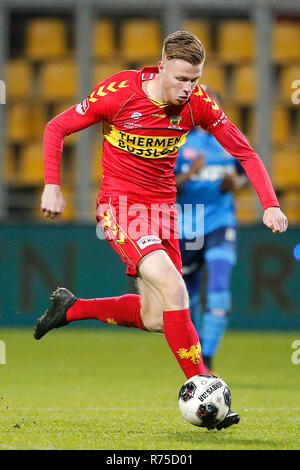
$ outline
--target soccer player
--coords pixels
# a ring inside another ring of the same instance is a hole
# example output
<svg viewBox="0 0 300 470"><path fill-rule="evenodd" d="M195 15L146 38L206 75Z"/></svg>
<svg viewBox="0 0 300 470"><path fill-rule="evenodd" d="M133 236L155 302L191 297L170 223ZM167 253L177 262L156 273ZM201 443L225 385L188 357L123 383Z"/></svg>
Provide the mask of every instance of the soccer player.
<svg viewBox="0 0 300 470"><path fill-rule="evenodd" d="M199 339L190 317L188 293L181 273L181 260L177 230L175 198L176 194L174 170L178 150L185 142L187 134L193 127L199 125L212 132L224 147L241 162L258 193L264 209L263 222L275 232L284 232L287 227L287 220L282 212L267 173L261 161L235 126L229 122L222 110L198 84L204 63L205 52L201 42L197 37L187 32L181 31L170 34L164 41L161 59L156 67L147 67L139 71L129 70L119 72L98 84L87 99L56 117L47 124L44 137L44 158L45 186L42 197L41 208L46 217L54 218L64 213L65 201L61 191L59 172L64 137L103 120L104 143L102 160L103 174L101 189L97 201L97 218L109 242L127 265L127 274L136 276L140 295L131 294L110 298L78 299L66 289L60 287L53 293L51 306L38 321L34 334L38 340L50 330L72 322L91 318L124 326L140 328L147 331L163 333L180 367L187 378L204 372ZM238 422L241 416L231 410L224 420L217 425L208 419L208 427L222 429Z"/></svg>
<svg viewBox="0 0 300 470"><path fill-rule="evenodd" d="M181 228L180 247L182 257L183 275L188 291L190 302L190 314L200 339L203 361L208 373L213 370L213 359L228 324L228 317L231 307L231 295L230 284L232 269L236 262L236 221L234 200L232 191L240 188L247 184L248 180L237 159L233 157L224 149L210 132L195 127L189 134L185 145L180 149L175 168L176 184L178 190L177 201L180 206L178 224ZM204 265L207 272L206 301L206 308L202 317L201 312L200 286L202 282ZM197 205L203 205L203 221L196 220ZM205 87L211 98L219 100L215 92Z"/></svg>

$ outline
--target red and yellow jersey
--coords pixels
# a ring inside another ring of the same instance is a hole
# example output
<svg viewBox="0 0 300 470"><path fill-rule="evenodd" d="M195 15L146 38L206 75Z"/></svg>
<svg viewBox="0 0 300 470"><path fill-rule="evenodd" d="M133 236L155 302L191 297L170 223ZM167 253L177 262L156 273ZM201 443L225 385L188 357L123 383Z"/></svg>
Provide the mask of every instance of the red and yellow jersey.
<svg viewBox="0 0 300 470"><path fill-rule="evenodd" d="M88 98L86 105L85 116L95 121L99 120L103 121L104 144L103 148L102 165L103 170L102 191L109 194L143 195L144 200L154 201L174 202L176 192L174 172L175 163L179 148L185 143L188 132L196 125L200 125L216 134L226 128L227 119L220 107L208 96L200 86L196 87L188 103L182 106L166 105L149 98L142 89L142 81L154 78L158 72L157 67L148 67L138 71L123 71L98 84ZM83 103L79 109L83 110Z"/></svg>
<svg viewBox="0 0 300 470"><path fill-rule="evenodd" d="M44 144L45 183L59 184L59 165L61 154L63 137L102 121L104 138L102 162L103 176L101 190L106 195L127 195L140 200L141 196L145 202L159 202L174 203L176 194L174 170L179 148L185 143L188 132L196 125L211 132L228 151L239 159L250 179L258 191L260 197L275 202L273 188L263 188L260 195L260 180L266 178L260 159L244 138L228 119L220 107L200 86L196 86L188 102L182 105L168 105L149 98L143 90L142 81L153 79L158 73L157 67L147 67L139 71L131 70L121 71L98 84L87 99L58 116L48 123L45 133ZM252 176L257 170L259 179L258 183L252 181Z"/></svg>

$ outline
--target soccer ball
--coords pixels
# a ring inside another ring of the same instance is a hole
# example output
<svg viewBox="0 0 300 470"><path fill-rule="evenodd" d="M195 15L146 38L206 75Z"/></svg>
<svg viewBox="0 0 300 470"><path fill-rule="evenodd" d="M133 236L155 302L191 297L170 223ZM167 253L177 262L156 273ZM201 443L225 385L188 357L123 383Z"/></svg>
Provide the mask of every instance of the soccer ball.
<svg viewBox="0 0 300 470"><path fill-rule="evenodd" d="M213 375L205 374L193 376L184 383L179 392L179 408L184 418L192 424L197 426L211 428L215 426L225 418L231 406L231 393L227 384L220 378Z"/></svg>

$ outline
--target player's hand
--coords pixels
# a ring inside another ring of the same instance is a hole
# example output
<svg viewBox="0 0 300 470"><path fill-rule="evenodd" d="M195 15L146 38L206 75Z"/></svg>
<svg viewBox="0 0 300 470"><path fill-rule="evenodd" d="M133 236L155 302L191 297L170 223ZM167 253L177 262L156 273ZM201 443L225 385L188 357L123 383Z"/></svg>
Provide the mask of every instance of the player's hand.
<svg viewBox="0 0 300 470"><path fill-rule="evenodd" d="M227 192L232 191L238 190L244 187L248 182L248 180L246 176L242 174L241 175L236 173L226 173L226 174L221 182L220 186L220 190L223 194Z"/></svg>
<svg viewBox="0 0 300 470"><path fill-rule="evenodd" d="M220 189L221 193L225 193L231 191L233 191L235 188L235 182L234 175L232 174L227 173L221 182L220 187Z"/></svg>
<svg viewBox="0 0 300 470"><path fill-rule="evenodd" d="M51 184L47 184L44 189L41 200L41 209L45 217L53 219L59 217L63 214L66 204L66 202L59 185Z"/></svg>
<svg viewBox="0 0 300 470"><path fill-rule="evenodd" d="M202 156L198 156L194 159L193 159L191 164L189 173L192 175L197 173L205 166L205 162Z"/></svg>
<svg viewBox="0 0 300 470"><path fill-rule="evenodd" d="M263 218L263 222L267 227L271 229L273 233L282 233L286 231L288 226L288 220L287 218L280 209L279 207L269 207L264 211Z"/></svg>

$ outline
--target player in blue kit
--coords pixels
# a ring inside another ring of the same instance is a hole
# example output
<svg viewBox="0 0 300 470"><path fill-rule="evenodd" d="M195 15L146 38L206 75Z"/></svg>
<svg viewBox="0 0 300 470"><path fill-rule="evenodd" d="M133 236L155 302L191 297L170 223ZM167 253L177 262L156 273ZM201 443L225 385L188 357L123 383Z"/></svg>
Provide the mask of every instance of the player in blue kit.
<svg viewBox="0 0 300 470"><path fill-rule="evenodd" d="M218 142L211 133L196 127L189 134L186 143L179 152L175 170L178 193L177 201L180 210L178 220L180 235L180 247L182 256L183 274L189 294L191 316L198 333L202 347L203 360L208 372L212 370L213 366L212 361L228 324L228 315L231 309L231 294L230 285L232 269L236 263L237 256L236 247L236 218L233 191L247 184L248 180L242 168L236 159L229 154ZM207 272L206 305L205 312L201 315L200 287L203 276L202 268L205 264ZM196 211L197 204L205 206L198 206L198 215Z"/></svg>

